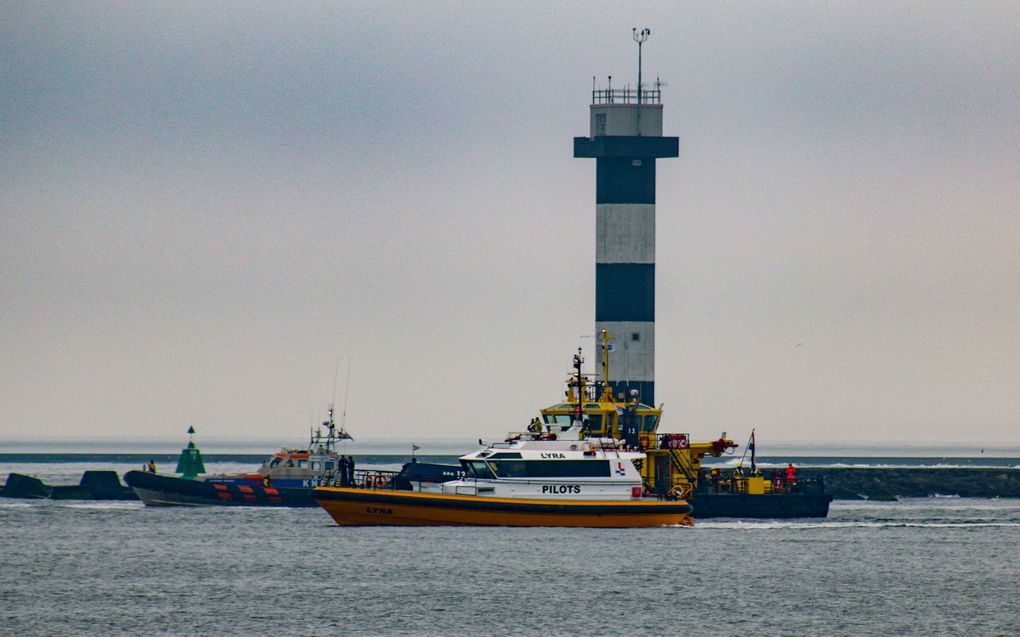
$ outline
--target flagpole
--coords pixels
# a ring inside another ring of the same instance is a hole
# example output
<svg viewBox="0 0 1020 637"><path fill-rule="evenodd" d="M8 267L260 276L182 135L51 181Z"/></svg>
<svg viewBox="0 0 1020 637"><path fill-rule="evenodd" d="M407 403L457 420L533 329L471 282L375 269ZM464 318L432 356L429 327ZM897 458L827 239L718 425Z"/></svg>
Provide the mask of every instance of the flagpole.
<svg viewBox="0 0 1020 637"><path fill-rule="evenodd" d="M755 430L756 429L752 428L749 445L751 453L751 470L753 474L756 470L756 460L755 456L756 452L755 435Z"/></svg>

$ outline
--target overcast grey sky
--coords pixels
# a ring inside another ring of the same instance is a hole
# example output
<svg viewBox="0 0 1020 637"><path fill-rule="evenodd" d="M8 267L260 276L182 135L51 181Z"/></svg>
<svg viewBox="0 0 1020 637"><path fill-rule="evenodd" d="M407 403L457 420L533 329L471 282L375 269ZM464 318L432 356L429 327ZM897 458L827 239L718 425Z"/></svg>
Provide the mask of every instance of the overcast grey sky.
<svg viewBox="0 0 1020 637"><path fill-rule="evenodd" d="M591 348L594 317L594 161L572 159L572 137L586 134L592 76L614 75L614 87L637 79L632 27L652 28L644 57L645 77L664 80L665 134L680 136L680 159L658 162L656 396L666 404L665 429L742 438L755 426L762 441L1020 444L1020 3L884 2L494 3L4 2L0 18L0 438L179 438L190 424L206 437L300 441L331 400L337 356L342 360L337 402L342 404L346 361L352 359L347 427L360 438L472 440L523 427L538 408L559 399L575 347Z"/></svg>

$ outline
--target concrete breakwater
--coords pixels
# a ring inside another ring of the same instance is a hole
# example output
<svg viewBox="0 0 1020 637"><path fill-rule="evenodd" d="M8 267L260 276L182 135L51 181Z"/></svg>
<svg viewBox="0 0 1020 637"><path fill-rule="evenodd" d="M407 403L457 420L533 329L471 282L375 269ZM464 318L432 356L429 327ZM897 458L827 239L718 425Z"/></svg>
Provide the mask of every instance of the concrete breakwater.
<svg viewBox="0 0 1020 637"><path fill-rule="evenodd" d="M830 467L826 468L805 468L799 472L805 476L822 477L825 482L826 490L834 495L836 499L857 499L863 497L875 499L894 497L925 497L939 495L991 498L997 497L1020 498L1020 469L1002 468L883 468L876 467L858 468Z"/></svg>

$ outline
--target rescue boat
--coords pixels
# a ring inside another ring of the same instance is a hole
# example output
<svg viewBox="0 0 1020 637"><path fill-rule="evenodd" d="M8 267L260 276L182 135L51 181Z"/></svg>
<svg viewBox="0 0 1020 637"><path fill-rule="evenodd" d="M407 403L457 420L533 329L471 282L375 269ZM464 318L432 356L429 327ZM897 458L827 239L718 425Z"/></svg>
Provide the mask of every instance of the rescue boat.
<svg viewBox="0 0 1020 637"><path fill-rule="evenodd" d="M147 506L189 505L313 507L317 504L311 497L311 489L321 484L338 482L341 465L338 443L351 438L342 427L335 424L331 406L328 420L311 433L310 442L306 448L284 448L268 457L260 467L248 473L202 475L205 471L200 452L192 439L181 452L175 475L156 474L154 469L147 471L129 471L124 476L124 481ZM189 427L189 436L195 432Z"/></svg>

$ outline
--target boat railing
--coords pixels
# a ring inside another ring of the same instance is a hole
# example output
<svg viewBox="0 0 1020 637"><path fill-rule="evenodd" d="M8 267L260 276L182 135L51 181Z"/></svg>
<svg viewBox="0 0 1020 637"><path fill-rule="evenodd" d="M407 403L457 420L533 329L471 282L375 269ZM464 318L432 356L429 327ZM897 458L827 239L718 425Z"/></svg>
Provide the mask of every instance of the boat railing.
<svg viewBox="0 0 1020 637"><path fill-rule="evenodd" d="M739 494L758 493L772 494L795 493L824 493L824 479L820 477L797 477L791 482L782 474L771 476L759 472L758 474L727 473L719 475L718 479L714 479L710 474L705 475L698 483L696 490L703 493L735 493ZM753 492L749 489L750 483L750 478L763 478L764 482L762 491Z"/></svg>
<svg viewBox="0 0 1020 637"><path fill-rule="evenodd" d="M330 486L380 490L378 489L395 490L395 478L399 473L398 471L386 470L365 470L355 470L353 473L353 481L346 479L341 476L334 476L329 480L326 481Z"/></svg>

